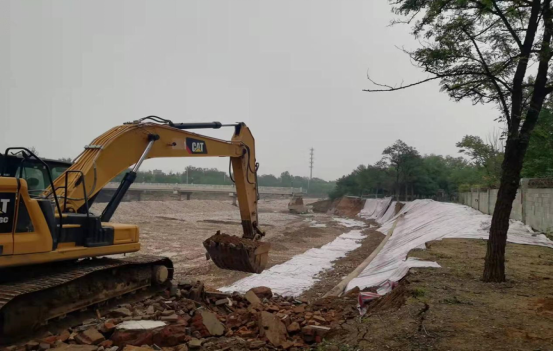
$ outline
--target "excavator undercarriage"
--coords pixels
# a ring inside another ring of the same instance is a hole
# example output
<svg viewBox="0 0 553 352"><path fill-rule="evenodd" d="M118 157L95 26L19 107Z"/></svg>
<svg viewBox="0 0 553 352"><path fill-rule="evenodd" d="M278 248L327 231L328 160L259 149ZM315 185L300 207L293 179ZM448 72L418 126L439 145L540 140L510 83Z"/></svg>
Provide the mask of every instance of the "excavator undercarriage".
<svg viewBox="0 0 553 352"><path fill-rule="evenodd" d="M61 318L70 313L86 309L95 305L100 305L111 299L152 286L164 287L173 278L173 263L168 258L142 255L125 258L116 259L108 258L98 258L31 266L6 269L1 272L0 293L0 331L3 338L13 338L23 332L31 331L53 319Z"/></svg>

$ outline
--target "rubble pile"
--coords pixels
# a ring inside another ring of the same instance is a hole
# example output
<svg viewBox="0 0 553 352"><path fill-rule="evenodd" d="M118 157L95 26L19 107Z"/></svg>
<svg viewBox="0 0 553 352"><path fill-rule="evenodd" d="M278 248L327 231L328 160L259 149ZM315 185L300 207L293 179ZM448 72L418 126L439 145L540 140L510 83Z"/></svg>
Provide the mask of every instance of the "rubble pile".
<svg viewBox="0 0 553 352"><path fill-rule="evenodd" d="M295 298L274 295L268 287L255 287L244 295L213 292L206 292L201 282L194 283L181 283L140 302L122 304L102 314L97 310L97 318L85 320L81 324L55 334L49 333L42 337L17 346L10 346L8 350L56 350L60 351L87 350L107 351L198 350L301 350L310 349L312 343L319 343L330 330L355 315L355 304L345 304L344 299L327 299L313 303L304 302Z"/></svg>

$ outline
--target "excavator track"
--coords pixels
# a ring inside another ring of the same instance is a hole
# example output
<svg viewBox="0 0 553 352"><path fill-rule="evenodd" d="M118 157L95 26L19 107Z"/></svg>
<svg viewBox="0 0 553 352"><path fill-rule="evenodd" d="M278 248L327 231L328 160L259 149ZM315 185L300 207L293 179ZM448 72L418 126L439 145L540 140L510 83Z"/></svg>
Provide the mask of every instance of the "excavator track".
<svg viewBox="0 0 553 352"><path fill-rule="evenodd" d="M53 319L64 317L67 313L83 310L92 305L100 304L108 300L149 286L167 284L173 275L173 264L170 259L163 257L141 255L121 259L107 258L99 258L53 263L45 265L21 267L0 272L0 341L12 338L24 332L29 332Z"/></svg>

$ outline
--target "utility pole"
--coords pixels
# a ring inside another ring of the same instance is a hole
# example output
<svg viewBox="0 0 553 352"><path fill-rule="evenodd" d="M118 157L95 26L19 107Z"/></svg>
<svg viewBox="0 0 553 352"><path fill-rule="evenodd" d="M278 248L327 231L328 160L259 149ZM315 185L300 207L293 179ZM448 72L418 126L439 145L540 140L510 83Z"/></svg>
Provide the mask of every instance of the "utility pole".
<svg viewBox="0 0 553 352"><path fill-rule="evenodd" d="M309 176L308 183L307 192L309 191L310 183L310 182L312 178L313 171L314 157L314 148L310 148L310 163L309 161L310 167L310 178Z"/></svg>

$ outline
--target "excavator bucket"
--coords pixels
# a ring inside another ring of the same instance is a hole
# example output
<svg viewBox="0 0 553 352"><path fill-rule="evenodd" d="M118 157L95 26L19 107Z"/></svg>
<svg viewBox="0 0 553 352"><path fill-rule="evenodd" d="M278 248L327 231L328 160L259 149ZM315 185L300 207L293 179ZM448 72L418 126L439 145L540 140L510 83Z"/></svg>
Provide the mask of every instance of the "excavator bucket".
<svg viewBox="0 0 553 352"><path fill-rule="evenodd" d="M266 267L268 260L268 253L270 249L270 244L220 233L219 230L215 235L205 240L203 244L207 251L209 256L218 267L224 269L254 273L261 273Z"/></svg>

